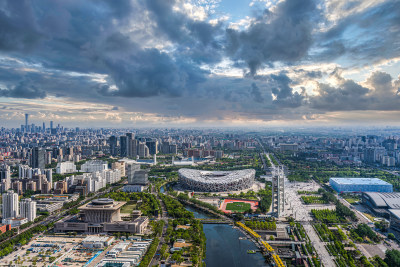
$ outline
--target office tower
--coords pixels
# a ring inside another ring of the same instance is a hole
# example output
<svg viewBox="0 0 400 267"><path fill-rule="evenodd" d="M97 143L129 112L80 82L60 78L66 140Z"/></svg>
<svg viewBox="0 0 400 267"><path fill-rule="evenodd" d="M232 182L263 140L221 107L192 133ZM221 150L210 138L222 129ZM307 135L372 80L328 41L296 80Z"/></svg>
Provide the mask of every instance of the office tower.
<svg viewBox="0 0 400 267"><path fill-rule="evenodd" d="M136 158L137 152L137 141L138 140L134 139L134 134L132 133L126 133L127 139L127 156L130 157Z"/></svg>
<svg viewBox="0 0 400 267"><path fill-rule="evenodd" d="M368 147L370 148L366 148L364 152L364 161L367 163L374 163L376 160L376 149L373 147Z"/></svg>
<svg viewBox="0 0 400 267"><path fill-rule="evenodd" d="M278 218L279 218L281 213L284 209L284 199L285 195L284 184L284 173L283 166L279 165L275 171L272 178L272 212L275 213Z"/></svg>
<svg viewBox="0 0 400 267"><path fill-rule="evenodd" d="M50 129L53 129L53 121L50 121Z"/></svg>
<svg viewBox="0 0 400 267"><path fill-rule="evenodd" d="M5 192L10 188L11 182L11 177L10 166L6 165L1 165L0 168L0 180L1 182L0 187L1 192Z"/></svg>
<svg viewBox="0 0 400 267"><path fill-rule="evenodd" d="M10 190L6 193L3 193L2 197L3 201L2 206L2 217L3 219L10 218L15 218L19 216L19 207L18 194L13 191L14 190Z"/></svg>
<svg viewBox="0 0 400 267"><path fill-rule="evenodd" d="M120 136L120 153L121 157L127 157L128 155L128 137L126 136Z"/></svg>
<svg viewBox="0 0 400 267"><path fill-rule="evenodd" d="M128 179L128 183L131 184L133 184L134 180L134 173L139 170L140 170L140 165L135 163L129 162L127 162L125 166L126 166L126 175Z"/></svg>
<svg viewBox="0 0 400 267"><path fill-rule="evenodd" d="M28 199L22 199L20 203L20 216L23 218L27 218L29 222L34 221L34 220L36 217L36 202L31 200L32 199L26 198Z"/></svg>
<svg viewBox="0 0 400 267"><path fill-rule="evenodd" d="M154 139L152 140L150 140L146 141L146 146L147 146L149 150L149 154L154 155L158 153L158 141Z"/></svg>
<svg viewBox="0 0 400 267"><path fill-rule="evenodd" d="M53 181L52 178L52 169L45 169L45 172L44 173L46 177L47 182L50 184L50 189L52 186Z"/></svg>
<svg viewBox="0 0 400 267"><path fill-rule="evenodd" d="M168 141L164 141L163 143L162 141L161 152L163 154L169 154L170 152L170 142Z"/></svg>
<svg viewBox="0 0 400 267"><path fill-rule="evenodd" d="M26 131L28 128L28 122L29 114L25 114L25 125Z"/></svg>
<svg viewBox="0 0 400 267"><path fill-rule="evenodd" d="M141 141L138 146L138 154L140 158L147 157L149 156L149 150L145 143L141 143Z"/></svg>
<svg viewBox="0 0 400 267"><path fill-rule="evenodd" d="M31 151L31 167L33 168L37 168L44 169L45 167L45 162L46 152L45 150L38 147L34 147Z"/></svg>
<svg viewBox="0 0 400 267"><path fill-rule="evenodd" d="M129 156L132 158L136 159L137 155L137 148L138 140L134 139L131 139L129 142L129 154L130 152Z"/></svg>
<svg viewBox="0 0 400 267"><path fill-rule="evenodd" d="M111 156L117 156L117 138L116 136L112 136L109 138L110 152Z"/></svg>

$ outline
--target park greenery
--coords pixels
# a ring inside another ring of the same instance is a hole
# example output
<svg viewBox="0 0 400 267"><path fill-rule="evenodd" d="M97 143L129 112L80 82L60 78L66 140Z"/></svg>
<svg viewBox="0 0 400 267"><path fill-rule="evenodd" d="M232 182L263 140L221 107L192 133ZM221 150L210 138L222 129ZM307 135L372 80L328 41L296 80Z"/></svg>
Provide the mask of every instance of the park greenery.
<svg viewBox="0 0 400 267"><path fill-rule="evenodd" d="M199 220L193 219L184 218L169 220L168 227L166 233L165 240L168 245L172 247L175 241L179 239L184 239L185 243L189 243L192 245L184 248L180 251L176 251L171 255L171 259L177 261L178 263L183 261L183 256L187 257L192 262L194 266L201 264L201 260L205 257L206 242L206 238L204 233L202 224ZM178 228L179 224L180 225L190 226L187 229L183 228ZM163 257L167 257L166 255Z"/></svg>
<svg viewBox="0 0 400 267"><path fill-rule="evenodd" d="M378 235L366 224L358 224L356 228L350 230L350 237L354 240L358 242L364 242L364 241L368 242L369 240L377 243L378 241L379 243L380 239Z"/></svg>
<svg viewBox="0 0 400 267"><path fill-rule="evenodd" d="M132 210L130 211L131 213L134 205L136 210L140 210L144 216L155 216L159 214L160 210L160 204L156 197L152 194L143 192L137 193L129 192L116 191L105 194L104 196L112 199L116 201L125 201L127 206L132 205Z"/></svg>
<svg viewBox="0 0 400 267"><path fill-rule="evenodd" d="M194 218L194 216L192 212L186 210L184 206L177 200L170 196L163 194L159 194L159 195L163 202L167 210L169 216L173 218Z"/></svg>
<svg viewBox="0 0 400 267"><path fill-rule="evenodd" d="M358 257L362 254L357 248L354 243L348 241L347 235L344 232L338 225L336 228L330 228L325 224L315 224L314 227L316 230L322 241L326 242L326 247L329 253L334 256L336 261L337 265L341 267L345 267L350 266L350 267L363 266L373 266L366 257ZM351 247L353 249L347 249Z"/></svg>
<svg viewBox="0 0 400 267"><path fill-rule="evenodd" d="M325 199L320 196L301 196L301 198L305 204L326 204L328 203Z"/></svg>
<svg viewBox="0 0 400 267"><path fill-rule="evenodd" d="M276 230L276 222L274 221L246 221L245 224L248 227L252 229L261 230Z"/></svg>

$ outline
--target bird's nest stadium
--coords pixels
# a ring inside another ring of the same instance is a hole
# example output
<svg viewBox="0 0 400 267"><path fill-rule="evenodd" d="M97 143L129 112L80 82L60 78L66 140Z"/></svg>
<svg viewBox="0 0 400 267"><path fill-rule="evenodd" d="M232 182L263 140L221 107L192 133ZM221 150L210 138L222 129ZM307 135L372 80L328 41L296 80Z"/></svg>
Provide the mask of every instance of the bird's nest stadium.
<svg viewBox="0 0 400 267"><path fill-rule="evenodd" d="M219 192L236 191L245 189L249 188L253 185L255 176L255 170L253 169L238 170L232 171L207 171L192 169L183 168L178 171L179 179L179 183L181 187L187 189L195 191L204 192Z"/></svg>

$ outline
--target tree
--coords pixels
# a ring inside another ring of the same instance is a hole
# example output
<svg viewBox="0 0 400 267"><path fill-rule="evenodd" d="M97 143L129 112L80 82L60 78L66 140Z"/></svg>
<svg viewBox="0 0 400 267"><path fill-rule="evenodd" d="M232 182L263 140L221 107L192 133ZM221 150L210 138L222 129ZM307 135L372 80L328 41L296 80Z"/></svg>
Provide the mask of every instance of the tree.
<svg viewBox="0 0 400 267"><path fill-rule="evenodd" d="M393 233L389 233L388 236L389 239L394 240L395 240L396 237L395 236Z"/></svg>
<svg viewBox="0 0 400 267"><path fill-rule="evenodd" d="M385 261L388 266L400 266L400 251L396 250L392 249L394 250L387 250L385 254L386 256L384 261Z"/></svg>

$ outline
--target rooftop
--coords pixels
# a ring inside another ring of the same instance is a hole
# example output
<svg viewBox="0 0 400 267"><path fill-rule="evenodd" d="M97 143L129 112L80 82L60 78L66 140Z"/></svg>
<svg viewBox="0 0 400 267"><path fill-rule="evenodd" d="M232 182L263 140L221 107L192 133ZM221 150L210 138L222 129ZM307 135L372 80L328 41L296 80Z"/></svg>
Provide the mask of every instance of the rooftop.
<svg viewBox="0 0 400 267"><path fill-rule="evenodd" d="M392 185L380 179L376 178L352 178L338 177L334 177L329 179L341 185L347 185L345 184L352 185L356 184L359 185Z"/></svg>

